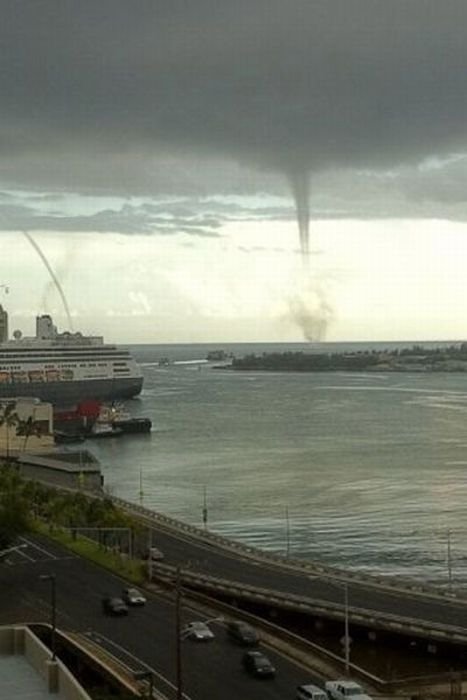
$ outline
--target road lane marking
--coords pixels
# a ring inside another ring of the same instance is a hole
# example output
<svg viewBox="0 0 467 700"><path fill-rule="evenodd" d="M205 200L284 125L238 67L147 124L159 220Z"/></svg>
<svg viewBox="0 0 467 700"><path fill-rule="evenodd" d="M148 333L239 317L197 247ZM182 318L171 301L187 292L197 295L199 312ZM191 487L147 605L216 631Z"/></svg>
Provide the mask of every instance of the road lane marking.
<svg viewBox="0 0 467 700"><path fill-rule="evenodd" d="M39 560L37 560L27 554L22 550L17 552L20 556L25 558L32 562L35 562Z"/></svg>
<svg viewBox="0 0 467 700"><path fill-rule="evenodd" d="M31 541L26 538L22 537L23 538L19 538L30 546L45 554L52 559L56 560L60 559L56 555L41 547L35 543Z"/></svg>

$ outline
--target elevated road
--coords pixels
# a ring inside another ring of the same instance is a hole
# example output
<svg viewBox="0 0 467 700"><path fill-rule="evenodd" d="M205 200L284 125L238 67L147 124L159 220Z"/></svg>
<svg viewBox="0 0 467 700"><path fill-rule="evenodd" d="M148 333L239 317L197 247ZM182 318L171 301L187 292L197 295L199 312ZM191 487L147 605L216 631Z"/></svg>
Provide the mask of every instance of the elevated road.
<svg viewBox="0 0 467 700"><path fill-rule="evenodd" d="M115 499L118 504L139 517L152 530L152 542L165 553L164 565L181 568L185 582L207 592L224 591L238 598L262 600L285 608L306 611L318 610L321 616L344 617L344 591L347 587L349 617L371 628L394 630L423 636L429 639L443 639L467 643L467 600L417 583L357 575L305 562L294 562L233 543L223 538L154 513L136 505ZM153 569L163 576L165 567L155 564Z"/></svg>

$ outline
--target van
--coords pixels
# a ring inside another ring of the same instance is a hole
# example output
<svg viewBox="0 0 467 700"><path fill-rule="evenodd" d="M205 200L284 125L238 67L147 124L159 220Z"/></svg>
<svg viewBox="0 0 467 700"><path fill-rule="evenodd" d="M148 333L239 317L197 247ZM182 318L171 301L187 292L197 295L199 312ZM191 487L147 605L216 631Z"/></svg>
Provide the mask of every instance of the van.
<svg viewBox="0 0 467 700"><path fill-rule="evenodd" d="M328 696L326 692L321 688L315 685L311 684L305 684L297 687L296 694L296 700L328 700Z"/></svg>

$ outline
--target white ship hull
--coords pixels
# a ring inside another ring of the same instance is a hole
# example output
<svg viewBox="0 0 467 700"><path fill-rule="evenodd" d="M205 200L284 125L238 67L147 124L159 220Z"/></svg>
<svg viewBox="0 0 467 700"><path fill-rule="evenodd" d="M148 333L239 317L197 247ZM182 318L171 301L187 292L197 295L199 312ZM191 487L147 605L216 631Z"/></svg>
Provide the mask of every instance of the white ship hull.
<svg viewBox="0 0 467 700"><path fill-rule="evenodd" d="M100 336L84 336L79 333L58 333L49 315L36 318L36 337L23 338L17 333L14 340L0 341L0 398L35 397L61 407L92 399L107 401L134 397L141 392L143 383L142 372L128 350L105 344ZM6 314L0 306L0 310L4 318Z"/></svg>

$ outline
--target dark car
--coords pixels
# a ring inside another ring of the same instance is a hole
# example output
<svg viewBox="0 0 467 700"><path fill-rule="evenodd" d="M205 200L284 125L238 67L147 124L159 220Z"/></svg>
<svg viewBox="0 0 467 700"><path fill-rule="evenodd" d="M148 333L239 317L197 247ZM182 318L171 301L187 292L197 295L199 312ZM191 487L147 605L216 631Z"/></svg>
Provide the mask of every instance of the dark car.
<svg viewBox="0 0 467 700"><path fill-rule="evenodd" d="M246 671L252 675L259 678L271 678L275 676L276 671L270 660L262 653L258 651L247 651L243 657L243 665Z"/></svg>
<svg viewBox="0 0 467 700"><path fill-rule="evenodd" d="M105 597L102 601L103 612L108 615L119 616L128 615L128 608L122 598L116 597Z"/></svg>
<svg viewBox="0 0 467 700"><path fill-rule="evenodd" d="M232 640L243 646L256 646L259 642L259 638L255 629L247 623L242 621L232 621L227 624L227 634Z"/></svg>

